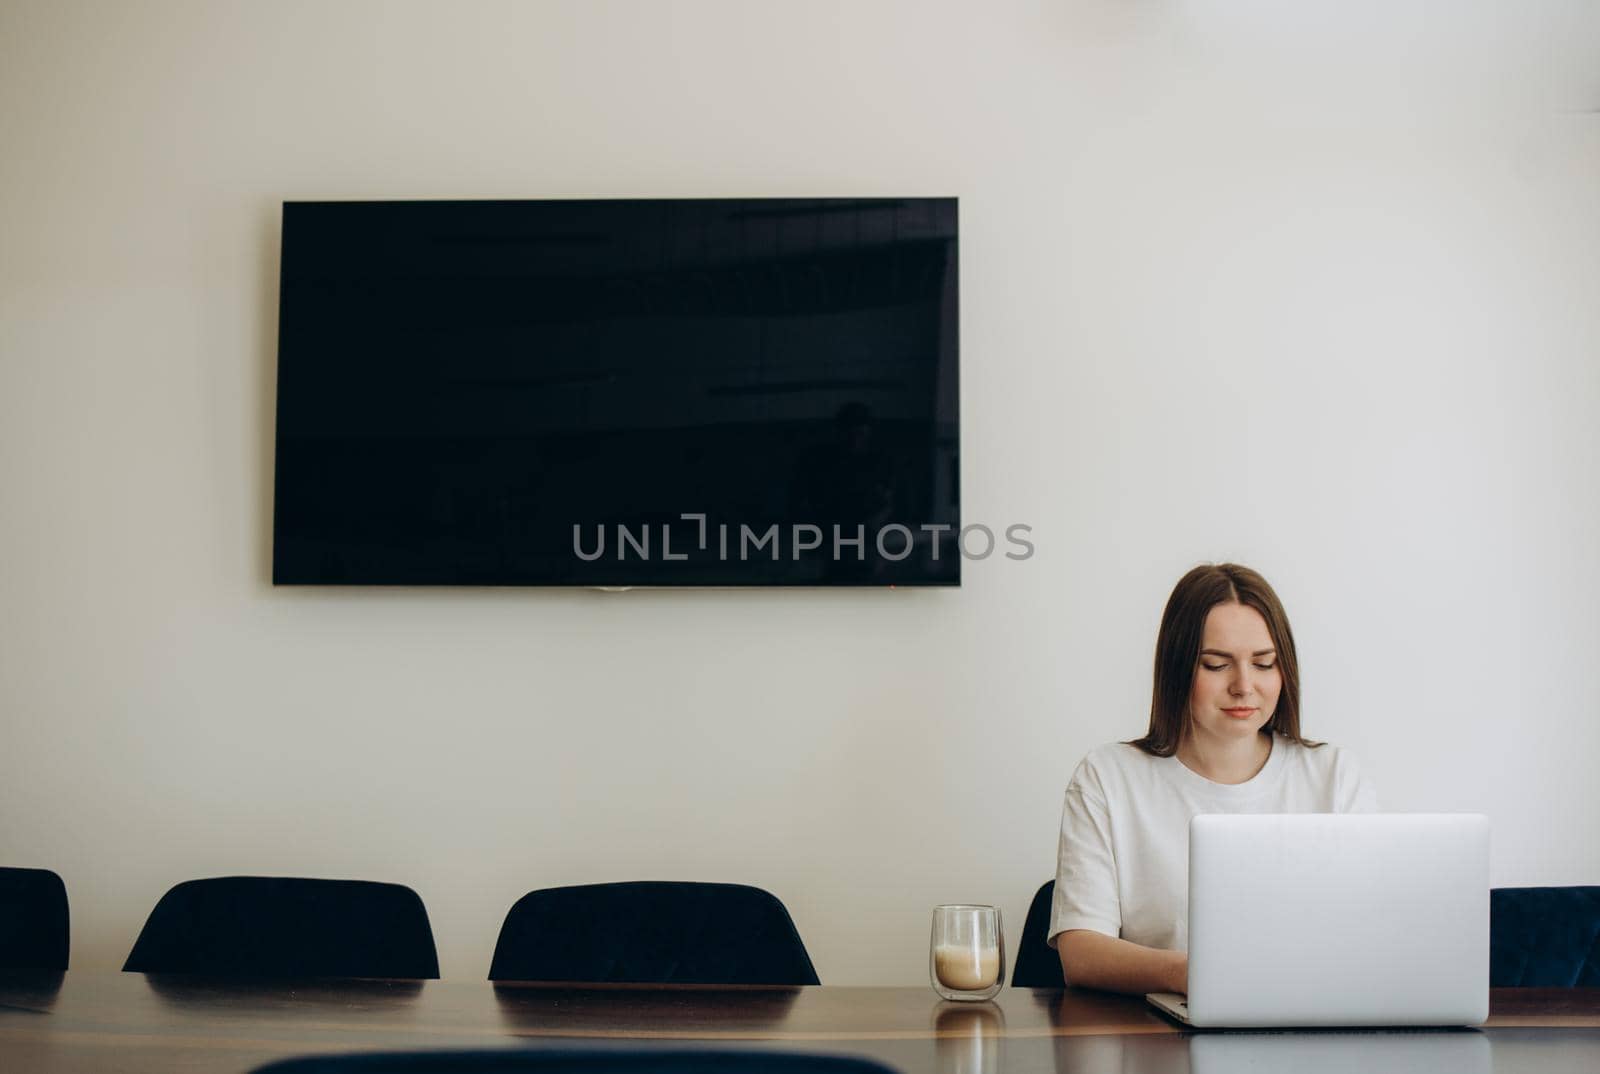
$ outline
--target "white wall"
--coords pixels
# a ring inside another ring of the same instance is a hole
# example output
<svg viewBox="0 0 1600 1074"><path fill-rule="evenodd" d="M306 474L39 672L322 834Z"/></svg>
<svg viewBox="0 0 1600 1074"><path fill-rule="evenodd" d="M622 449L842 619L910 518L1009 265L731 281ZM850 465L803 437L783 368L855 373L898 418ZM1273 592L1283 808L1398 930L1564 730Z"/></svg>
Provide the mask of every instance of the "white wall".
<svg viewBox="0 0 1600 1074"><path fill-rule="evenodd" d="M1032 889L1051 874L1061 787L1087 747L1142 731L1155 626L1171 583L1196 561L1229 558L1256 565L1280 588L1301 642L1307 731L1358 750L1392 809L1481 809L1493 815L1495 884L1600 882L1600 614L1600 195L1600 17L1594 4L1111 3L65 3L6 1L0 27L0 862L56 868L73 897L74 967L119 966L148 908L174 881L237 872L363 877L411 883L431 908L445 976L482 976L505 908L533 886L627 878L707 878L763 884L788 902L826 982L922 982L929 906L945 900L998 901L1015 930ZM275 591L268 582L278 203L301 198L538 197L577 194L958 195L962 198L964 517L1035 526L1035 559L974 563L960 592Z"/></svg>

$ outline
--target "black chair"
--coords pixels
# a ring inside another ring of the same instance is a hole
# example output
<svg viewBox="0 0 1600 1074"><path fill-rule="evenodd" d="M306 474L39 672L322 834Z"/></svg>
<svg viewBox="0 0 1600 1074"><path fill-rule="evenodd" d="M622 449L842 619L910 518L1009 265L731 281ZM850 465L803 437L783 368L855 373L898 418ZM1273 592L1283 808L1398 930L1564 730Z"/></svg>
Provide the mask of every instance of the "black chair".
<svg viewBox="0 0 1600 1074"><path fill-rule="evenodd" d="M1066 986L1058 953L1045 942L1053 902L1054 880L1050 880L1040 887L1031 901L1018 943L1011 984L1015 987L1042 988L1061 988Z"/></svg>
<svg viewBox="0 0 1600 1074"><path fill-rule="evenodd" d="M70 942L69 909L65 887L60 877L49 869L0 868L0 969L67 970Z"/></svg>
<svg viewBox="0 0 1600 1074"><path fill-rule="evenodd" d="M1491 952L1490 981L1492 987L1600 987L1600 886L1497 888L1490 892Z"/></svg>
<svg viewBox="0 0 1600 1074"><path fill-rule="evenodd" d="M256 1069L252 1074L894 1074L893 1069L868 1058L771 1051L684 1049L677 1050L616 1048L587 1050L526 1048L521 1050L348 1054L297 1058L274 1062Z"/></svg>
<svg viewBox="0 0 1600 1074"><path fill-rule="evenodd" d="M788 912L778 898L758 888L724 883L632 882L554 888L531 892L513 904L500 931L489 974L489 980L662 983L816 985L820 981Z"/></svg>
<svg viewBox="0 0 1600 1074"><path fill-rule="evenodd" d="M415 891L400 885L370 882L292 878L232 877L183 882L166 893L152 912L123 967L124 971L274 977L438 978L436 950L426 911Z"/></svg>

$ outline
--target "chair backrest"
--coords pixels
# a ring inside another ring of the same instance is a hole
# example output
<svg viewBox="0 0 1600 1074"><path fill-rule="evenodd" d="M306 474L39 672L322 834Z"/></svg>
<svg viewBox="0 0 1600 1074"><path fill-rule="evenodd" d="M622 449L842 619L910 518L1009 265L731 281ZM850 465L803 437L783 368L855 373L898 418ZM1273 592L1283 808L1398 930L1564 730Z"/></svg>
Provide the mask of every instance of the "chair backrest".
<svg viewBox="0 0 1600 1074"><path fill-rule="evenodd" d="M517 900L506 916L493 957L488 979L595 982L813 985L820 982L788 911L778 899L762 889L729 883L631 882L563 887L534 891Z"/></svg>
<svg viewBox="0 0 1600 1074"><path fill-rule="evenodd" d="M252 1074L895 1074L892 1068L863 1057L738 1049L617 1049L593 1050L528 1047L495 1051L437 1051L410 1053L378 1053L313 1056L278 1061L256 1069Z"/></svg>
<svg viewBox="0 0 1600 1074"><path fill-rule="evenodd" d="M1491 980L1492 987L1600 987L1600 886L1496 888L1490 892Z"/></svg>
<svg viewBox="0 0 1600 1074"><path fill-rule="evenodd" d="M1011 983L1013 987L1060 988L1066 986L1057 952L1045 942L1053 902L1054 880L1044 882L1033 897L1019 938Z"/></svg>
<svg viewBox="0 0 1600 1074"><path fill-rule="evenodd" d="M0 969L67 970L70 938L68 899L63 882L55 872L43 869L0 868Z"/></svg>
<svg viewBox="0 0 1600 1074"><path fill-rule="evenodd" d="M274 977L438 978L437 952L425 908L415 892L401 885L360 881L255 877L230 877L183 882L167 892L153 910L122 969L148 973L185 973Z"/></svg>

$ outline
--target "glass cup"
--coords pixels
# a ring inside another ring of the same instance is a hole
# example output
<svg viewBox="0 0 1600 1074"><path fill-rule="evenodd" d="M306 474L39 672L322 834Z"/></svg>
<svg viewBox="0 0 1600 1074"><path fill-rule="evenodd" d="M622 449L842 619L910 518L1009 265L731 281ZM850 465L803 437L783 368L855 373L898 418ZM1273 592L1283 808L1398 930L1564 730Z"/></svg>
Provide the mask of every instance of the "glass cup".
<svg viewBox="0 0 1600 1074"><path fill-rule="evenodd" d="M981 1001L991 999L1001 988L1005 976L1004 949L1000 910L992 905L940 905L934 908L930 949L930 979L935 990L943 999L957 1001Z"/></svg>

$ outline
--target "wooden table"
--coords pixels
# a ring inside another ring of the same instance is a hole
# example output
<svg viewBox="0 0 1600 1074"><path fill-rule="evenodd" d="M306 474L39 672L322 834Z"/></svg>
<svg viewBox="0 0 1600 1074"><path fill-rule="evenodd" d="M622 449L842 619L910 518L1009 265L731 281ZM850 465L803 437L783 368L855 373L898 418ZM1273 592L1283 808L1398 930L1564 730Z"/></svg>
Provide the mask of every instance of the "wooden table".
<svg viewBox="0 0 1600 1074"><path fill-rule="evenodd" d="M79 971L68 974L0 973L0 1070L8 1074L198 1072L240 1074L272 1059L315 1052L599 1044L703 1045L798 1049L869 1055L903 1071L948 1074L1190 1073L1244 1048L1243 1065L1284 1061L1283 1048L1307 1048L1336 1065L1375 1066L1347 1053L1381 1038L1414 1041L1467 1074L1514 1071L1600 1071L1600 990L1496 990L1492 1018L1484 1033L1392 1034L1186 1034L1133 998L1073 990L1003 990L993 1004L950 1004L923 988L489 985L485 982L331 981L253 983L233 980ZM1303 1071L1317 1067L1300 1055L1292 1060ZM1253 1059L1249 1048L1276 1050Z"/></svg>

